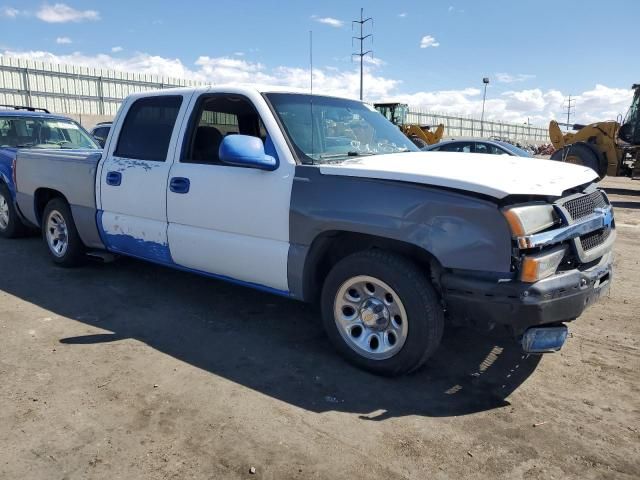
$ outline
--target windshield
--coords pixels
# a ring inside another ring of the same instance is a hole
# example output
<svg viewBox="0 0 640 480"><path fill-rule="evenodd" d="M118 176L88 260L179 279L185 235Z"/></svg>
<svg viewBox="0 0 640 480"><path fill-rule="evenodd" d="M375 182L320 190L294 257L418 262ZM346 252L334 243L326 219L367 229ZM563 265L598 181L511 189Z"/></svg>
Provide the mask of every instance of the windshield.
<svg viewBox="0 0 640 480"><path fill-rule="evenodd" d="M294 94L269 93L265 95L271 103L298 155L302 162L311 164L339 162L351 157L403 152L419 150L400 130L371 107L357 101L328 97Z"/></svg>
<svg viewBox="0 0 640 480"><path fill-rule="evenodd" d="M502 146L514 153L518 156L525 157L532 157L532 155L528 152L514 145L507 142L499 142Z"/></svg>
<svg viewBox="0 0 640 480"><path fill-rule="evenodd" d="M0 119L0 147L31 148L90 149L98 149L99 147L86 131L76 123L70 120L52 118L30 117L6 117Z"/></svg>

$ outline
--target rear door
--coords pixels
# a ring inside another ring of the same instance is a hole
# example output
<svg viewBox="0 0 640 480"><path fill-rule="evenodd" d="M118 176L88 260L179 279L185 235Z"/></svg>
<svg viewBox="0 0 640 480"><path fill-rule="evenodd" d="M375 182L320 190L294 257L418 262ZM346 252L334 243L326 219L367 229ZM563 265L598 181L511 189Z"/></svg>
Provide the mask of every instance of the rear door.
<svg viewBox="0 0 640 480"><path fill-rule="evenodd" d="M167 181L177 141L178 131L191 94L184 95L168 91L153 96L133 97L123 106L123 114L119 115L101 170L97 187L99 204L98 225L103 241L109 250L165 264L171 264L167 238L167 212L166 203Z"/></svg>

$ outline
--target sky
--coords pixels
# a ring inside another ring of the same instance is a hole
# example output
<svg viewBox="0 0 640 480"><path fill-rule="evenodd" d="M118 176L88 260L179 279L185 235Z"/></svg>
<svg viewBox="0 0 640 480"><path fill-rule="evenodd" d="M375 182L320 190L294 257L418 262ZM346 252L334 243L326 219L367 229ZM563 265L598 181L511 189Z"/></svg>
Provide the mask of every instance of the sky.
<svg viewBox="0 0 640 480"><path fill-rule="evenodd" d="M637 33L640 10L639 0L610 0L605 3L593 0L442 0L368 1L252 0L234 1L218 0L148 1L141 0L61 1L0 0L0 54L56 63L68 63L192 79L215 84L255 83L308 88L310 79L309 32L313 32L313 92L359 97L359 63L350 55L359 48L351 37L360 33L351 21L359 17L362 6L366 17L374 17L365 27L365 34L373 34L364 47L374 53L366 57L364 99L368 101L401 101L426 110L479 117L482 107L482 77L489 77L484 118L542 125L554 117L566 122L567 96L576 100L571 122L585 123L612 119L625 114L631 100L631 84L640 82L640 68Z"/></svg>

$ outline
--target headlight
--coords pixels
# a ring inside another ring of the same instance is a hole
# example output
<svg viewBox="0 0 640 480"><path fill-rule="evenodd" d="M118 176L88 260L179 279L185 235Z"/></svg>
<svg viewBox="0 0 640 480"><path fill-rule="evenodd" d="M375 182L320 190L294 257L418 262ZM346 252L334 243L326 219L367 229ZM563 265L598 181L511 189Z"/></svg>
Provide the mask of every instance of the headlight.
<svg viewBox="0 0 640 480"><path fill-rule="evenodd" d="M559 220L553 206L549 204L536 204L510 208L502 211L510 227L512 233L514 237L529 235L545 230L557 223Z"/></svg>
<svg viewBox="0 0 640 480"><path fill-rule="evenodd" d="M562 246L550 251L532 255L527 255L522 257L522 261L520 273L520 280L524 282L532 283L554 274L562 261L566 251L566 247Z"/></svg>

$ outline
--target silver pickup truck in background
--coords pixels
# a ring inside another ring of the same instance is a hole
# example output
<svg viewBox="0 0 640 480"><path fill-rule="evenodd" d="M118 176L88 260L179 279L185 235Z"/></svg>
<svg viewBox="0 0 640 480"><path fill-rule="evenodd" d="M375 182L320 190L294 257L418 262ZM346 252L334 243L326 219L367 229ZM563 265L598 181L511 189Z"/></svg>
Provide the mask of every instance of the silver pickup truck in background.
<svg viewBox="0 0 640 480"><path fill-rule="evenodd" d="M556 351L564 344L568 323L609 289L612 277L612 248L616 233L612 208L604 192L597 188L597 174L588 168L557 162L515 157L419 151L399 130L368 105L352 100L271 90L219 87L166 90L132 95L123 102L102 151L21 151L16 160L17 204L24 217L41 229L53 261L65 267L80 264L89 250L126 255L301 300L320 303L325 329L336 349L353 364L379 374L398 375L417 369L436 351L441 339L445 318L462 323L505 324L529 354Z"/></svg>

